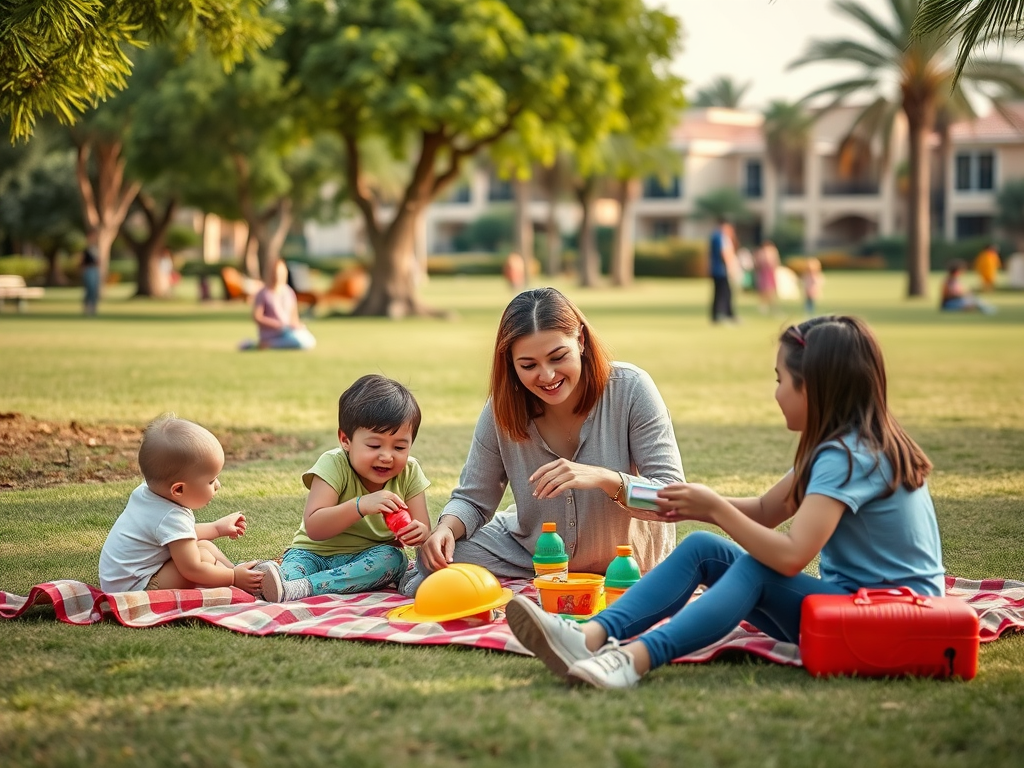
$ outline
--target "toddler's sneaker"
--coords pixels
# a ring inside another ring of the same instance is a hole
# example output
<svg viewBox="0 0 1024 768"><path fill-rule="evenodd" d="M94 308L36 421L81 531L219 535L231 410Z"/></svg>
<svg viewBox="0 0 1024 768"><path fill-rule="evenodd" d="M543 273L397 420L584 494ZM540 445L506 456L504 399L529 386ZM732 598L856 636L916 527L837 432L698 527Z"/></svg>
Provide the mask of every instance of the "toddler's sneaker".
<svg viewBox="0 0 1024 768"><path fill-rule="evenodd" d="M574 682L583 682L599 688L610 689L625 689L635 687L640 680L640 676L635 669L632 656L617 647L607 647L591 658L583 659L571 665L567 672L567 678Z"/></svg>
<svg viewBox="0 0 1024 768"><path fill-rule="evenodd" d="M258 562L252 569L265 574L257 596L268 602L280 602L283 591L283 579L280 566L275 560L266 560Z"/></svg>
<svg viewBox="0 0 1024 768"><path fill-rule="evenodd" d="M566 680L568 671L575 662L592 658L593 654L586 646L584 633L578 623L546 612L533 601L521 596L515 596L506 606L505 615L511 630L517 639L554 673Z"/></svg>

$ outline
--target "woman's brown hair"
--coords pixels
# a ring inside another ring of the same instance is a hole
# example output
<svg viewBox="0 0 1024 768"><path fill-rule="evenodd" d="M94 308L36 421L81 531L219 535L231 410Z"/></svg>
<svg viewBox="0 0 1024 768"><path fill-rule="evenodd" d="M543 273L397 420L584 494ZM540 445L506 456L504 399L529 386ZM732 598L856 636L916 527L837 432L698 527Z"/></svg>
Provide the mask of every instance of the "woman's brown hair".
<svg viewBox="0 0 1024 768"><path fill-rule="evenodd" d="M581 359L580 398L574 410L576 414L588 412L602 395L610 375L611 361L608 351L591 329L581 311L566 297L555 288L545 287L522 292L511 301L504 311L497 330L490 385L490 398L497 428L518 442L526 440L529 421L543 414L543 402L521 385L512 357L512 346L520 338L540 331L556 331L568 336L578 336L585 347Z"/></svg>
<svg viewBox="0 0 1024 768"><path fill-rule="evenodd" d="M799 441L794 462L795 481L792 492L793 499L799 506L806 492L815 455L822 445L855 432L861 443L879 457L884 456L892 467L889 496L901 485L910 491L922 487L933 465L919 446L903 429L889 410L887 402L887 380L880 345L867 324L857 318L845 316L826 316L811 319L787 329L780 337L784 364L796 387L805 391L807 403L807 421ZM852 475L853 459L851 451L844 445L848 460L847 482Z"/></svg>

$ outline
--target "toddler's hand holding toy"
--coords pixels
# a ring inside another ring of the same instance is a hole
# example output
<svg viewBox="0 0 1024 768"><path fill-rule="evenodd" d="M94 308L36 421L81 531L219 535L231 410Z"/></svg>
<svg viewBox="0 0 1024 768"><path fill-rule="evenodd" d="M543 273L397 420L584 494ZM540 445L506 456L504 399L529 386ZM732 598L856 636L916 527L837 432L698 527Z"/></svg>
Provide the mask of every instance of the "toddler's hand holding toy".
<svg viewBox="0 0 1024 768"><path fill-rule="evenodd" d="M393 492L385 490L381 490L359 497L358 509L362 517L372 514L379 513L384 515L401 510L409 510L403 499Z"/></svg>
<svg viewBox="0 0 1024 768"><path fill-rule="evenodd" d="M430 532L430 528L420 520L413 519L410 523L396 532L396 537L402 545L415 547L423 543L427 538Z"/></svg>
<svg viewBox="0 0 1024 768"><path fill-rule="evenodd" d="M241 511L224 516L215 522L216 529L219 537L226 536L233 540L244 535L247 525L244 515Z"/></svg>

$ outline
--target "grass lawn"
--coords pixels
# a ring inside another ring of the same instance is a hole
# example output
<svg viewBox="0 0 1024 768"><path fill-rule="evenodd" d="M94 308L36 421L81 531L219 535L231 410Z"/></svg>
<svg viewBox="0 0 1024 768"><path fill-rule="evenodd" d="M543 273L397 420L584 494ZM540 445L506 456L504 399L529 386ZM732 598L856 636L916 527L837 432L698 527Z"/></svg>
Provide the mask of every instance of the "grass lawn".
<svg viewBox="0 0 1024 768"><path fill-rule="evenodd" d="M4 766L54 765L237 766L633 766L995 766L1015 764L1024 750L1024 637L1012 636L983 647L978 678L968 683L915 680L813 680L804 671L744 659L660 669L635 691L616 693L564 688L534 659L484 651L277 637L260 639L195 624L131 630L113 623L79 628L61 624L44 608L0 624L0 762ZM254 333L244 305L197 305L194 285L184 283L173 301L132 302L125 287L114 288L95 319L80 318L80 291L54 289L19 316L7 307L0 319L0 411L61 423L138 428L165 410L198 421L214 431L255 430L279 435L282 448L273 458L227 464L218 497L196 517L206 521L240 508L249 517L249 534L223 547L235 560L279 555L299 522L304 496L300 475L322 451L335 445L337 395L362 373L381 372L412 387L425 416L414 451L432 482L427 501L435 519L455 484L485 392L496 323L511 295L497 278L433 279L423 290L430 303L457 311L453 321L320 318L309 321L319 347L311 353L238 353L237 341ZM996 316L939 314L933 301L907 301L900 274L828 274L821 311L859 314L874 325L887 355L891 405L937 466L931 480L949 573L970 578L1024 576L1024 294L995 293ZM787 322L802 318L795 303L773 318L761 315L752 296L739 297L742 325L713 328L705 318L710 289L705 281L642 281L629 291L579 289L564 281L556 284L577 301L616 356L649 370L672 411L687 477L730 494L757 494L788 469L795 445L773 400L775 338ZM96 584L99 547L138 478L0 492L0 589L20 594L41 581L68 577ZM27 461L0 443L0 481Z"/></svg>

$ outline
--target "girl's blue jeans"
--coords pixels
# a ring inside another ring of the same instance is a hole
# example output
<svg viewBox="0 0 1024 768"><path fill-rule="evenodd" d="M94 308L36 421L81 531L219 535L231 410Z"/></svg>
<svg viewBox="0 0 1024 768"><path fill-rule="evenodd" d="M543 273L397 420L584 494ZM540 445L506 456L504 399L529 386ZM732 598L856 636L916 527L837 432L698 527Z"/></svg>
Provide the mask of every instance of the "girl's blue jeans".
<svg viewBox="0 0 1024 768"><path fill-rule="evenodd" d="M283 579L288 580L307 578L311 582L314 595L331 594L343 594L377 590L397 581L405 574L409 561L403 551L391 545L380 545L355 553L325 556L301 549L290 549L285 552L281 565Z"/></svg>
<svg viewBox="0 0 1024 768"><path fill-rule="evenodd" d="M638 635L648 650L653 668L705 647L725 636L744 619L775 639L797 643L799 638L800 612L803 598L810 594L848 594L847 590L804 573L788 578L762 564L733 542L713 533L701 531L687 535L669 557L633 585L611 606L593 619L605 629L610 637L625 640ZM708 589L692 603L688 603L695 589L703 583ZM650 628L668 616L669 621L655 628Z"/></svg>

